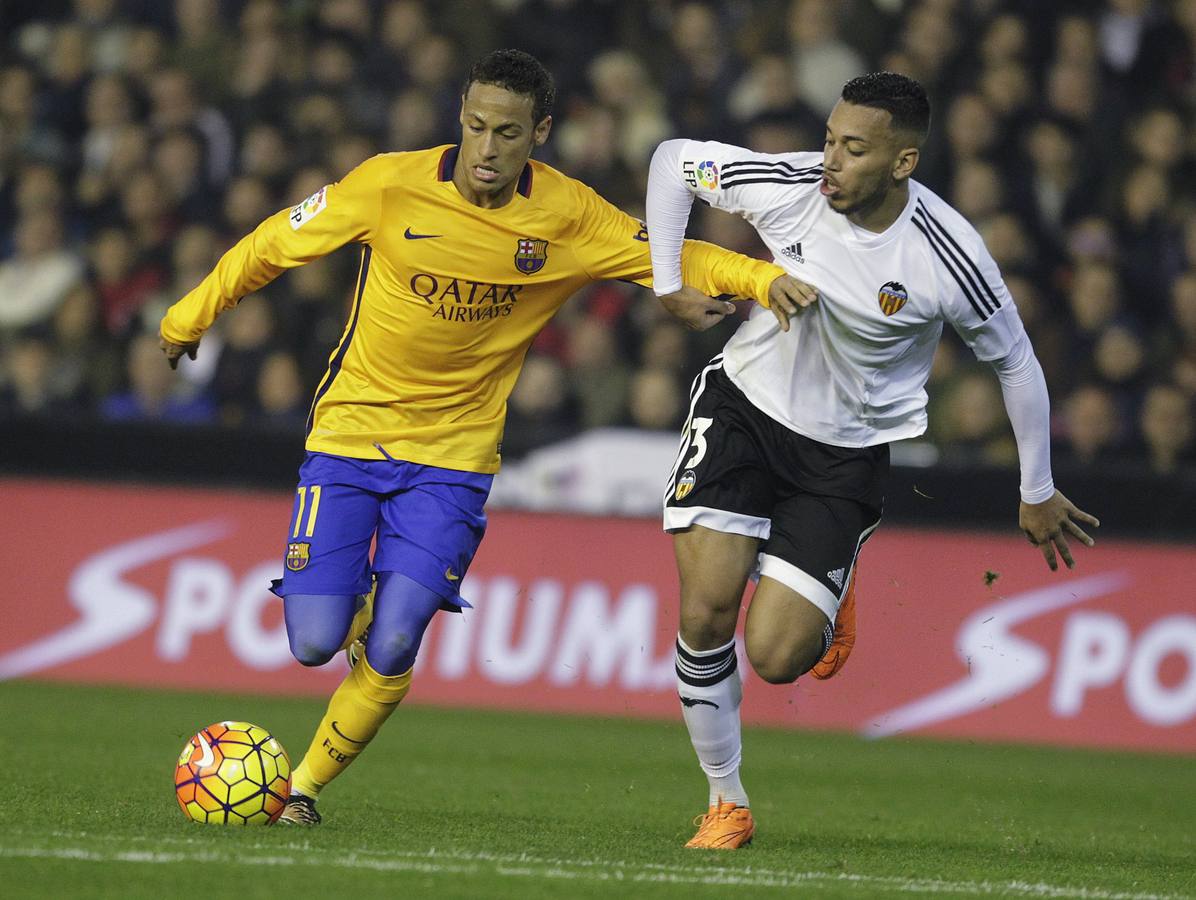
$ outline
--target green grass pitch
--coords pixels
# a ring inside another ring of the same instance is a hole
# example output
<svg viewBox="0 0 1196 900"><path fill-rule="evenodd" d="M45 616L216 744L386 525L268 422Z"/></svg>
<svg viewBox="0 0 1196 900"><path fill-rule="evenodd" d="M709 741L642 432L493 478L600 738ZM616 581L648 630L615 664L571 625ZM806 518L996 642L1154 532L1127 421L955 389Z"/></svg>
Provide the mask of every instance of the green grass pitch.
<svg viewBox="0 0 1196 900"><path fill-rule="evenodd" d="M754 847L733 854L683 850L706 789L680 724L406 707L397 712L374 744L320 801L326 824L317 829L208 827L186 822L172 799L172 773L177 754L191 733L215 720L247 719L271 728L297 762L323 707L322 701L174 693L14 682L0 684L0 891L4 897L409 897L432 898L622 897L891 897L915 895L1122 898L1196 894L1196 766L1191 758L908 740L869 743L851 736L748 729L744 773L759 826Z"/></svg>

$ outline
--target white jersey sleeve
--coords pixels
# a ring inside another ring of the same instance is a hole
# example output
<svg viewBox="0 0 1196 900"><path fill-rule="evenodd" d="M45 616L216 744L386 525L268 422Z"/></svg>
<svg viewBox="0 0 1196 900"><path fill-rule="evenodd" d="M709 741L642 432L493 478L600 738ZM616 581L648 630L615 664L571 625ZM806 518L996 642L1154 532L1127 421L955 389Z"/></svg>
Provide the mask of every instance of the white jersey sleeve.
<svg viewBox="0 0 1196 900"><path fill-rule="evenodd" d="M1042 502L1053 494L1049 447L1049 399L1044 379L1023 324L997 266L976 230L949 206L930 194L917 200L911 223L923 233L937 262L943 314L980 360L992 363L1001 381L1003 398L1018 444L1022 499L1029 503Z"/></svg>
<svg viewBox="0 0 1196 900"><path fill-rule="evenodd" d="M976 230L949 206L928 193L917 199L911 222L924 236L936 261L942 313L980 361L992 361L1006 356L1024 333L1024 327L996 265Z"/></svg>
<svg viewBox="0 0 1196 900"><path fill-rule="evenodd" d="M1005 408L1013 428L1018 449L1021 478L1020 488L1021 498L1024 502L1034 504L1043 502L1053 496L1054 488L1050 462L1050 426L1049 397L1042 370L1034 354L1029 338L1024 332L1007 355L992 362L1000 380Z"/></svg>
<svg viewBox="0 0 1196 900"><path fill-rule="evenodd" d="M654 153L649 172L646 212L654 272L654 291L659 295L677 290L682 286L680 258L681 248L694 196L719 209L741 215L759 230L765 229L781 213L792 215L796 205L812 203L819 198L818 187L822 173L820 153L762 154L728 144L677 139L663 142Z"/></svg>

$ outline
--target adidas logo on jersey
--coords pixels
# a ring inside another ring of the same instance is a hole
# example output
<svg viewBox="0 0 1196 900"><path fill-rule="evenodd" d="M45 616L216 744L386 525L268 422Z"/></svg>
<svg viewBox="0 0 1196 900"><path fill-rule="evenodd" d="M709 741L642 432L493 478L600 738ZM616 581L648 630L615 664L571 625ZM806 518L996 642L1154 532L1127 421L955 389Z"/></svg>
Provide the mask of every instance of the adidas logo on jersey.
<svg viewBox="0 0 1196 900"><path fill-rule="evenodd" d="M838 588L842 589L845 573L845 568L838 568L834 570L828 571L826 577L834 583Z"/></svg>
<svg viewBox="0 0 1196 900"><path fill-rule="evenodd" d="M797 242L787 247L782 249L782 255L799 263L804 263L805 261L802 255L802 247L801 242Z"/></svg>

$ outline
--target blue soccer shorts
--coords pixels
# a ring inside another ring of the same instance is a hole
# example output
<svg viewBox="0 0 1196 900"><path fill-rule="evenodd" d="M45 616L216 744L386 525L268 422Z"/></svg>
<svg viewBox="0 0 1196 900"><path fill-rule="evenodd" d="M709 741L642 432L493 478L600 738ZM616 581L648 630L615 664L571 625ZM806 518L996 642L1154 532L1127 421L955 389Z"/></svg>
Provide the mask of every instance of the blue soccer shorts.
<svg viewBox="0 0 1196 900"><path fill-rule="evenodd" d="M494 476L391 460L366 460L309 452L301 466L286 550L284 575L277 594L363 594L370 590L372 572L398 571L444 599L442 608L455 611L470 605L460 597L459 588L484 534L487 521L483 510Z"/></svg>

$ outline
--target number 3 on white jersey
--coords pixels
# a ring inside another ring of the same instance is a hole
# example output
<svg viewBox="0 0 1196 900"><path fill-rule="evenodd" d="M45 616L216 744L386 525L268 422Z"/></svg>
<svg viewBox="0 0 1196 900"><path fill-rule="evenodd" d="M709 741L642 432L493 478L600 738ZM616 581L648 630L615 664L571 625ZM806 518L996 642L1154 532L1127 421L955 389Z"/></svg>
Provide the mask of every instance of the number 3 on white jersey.
<svg viewBox="0 0 1196 900"><path fill-rule="evenodd" d="M707 449L707 443L704 435L713 423L713 418L696 417L691 420L691 443L695 451L684 464L684 468L689 469L695 467L705 456Z"/></svg>

